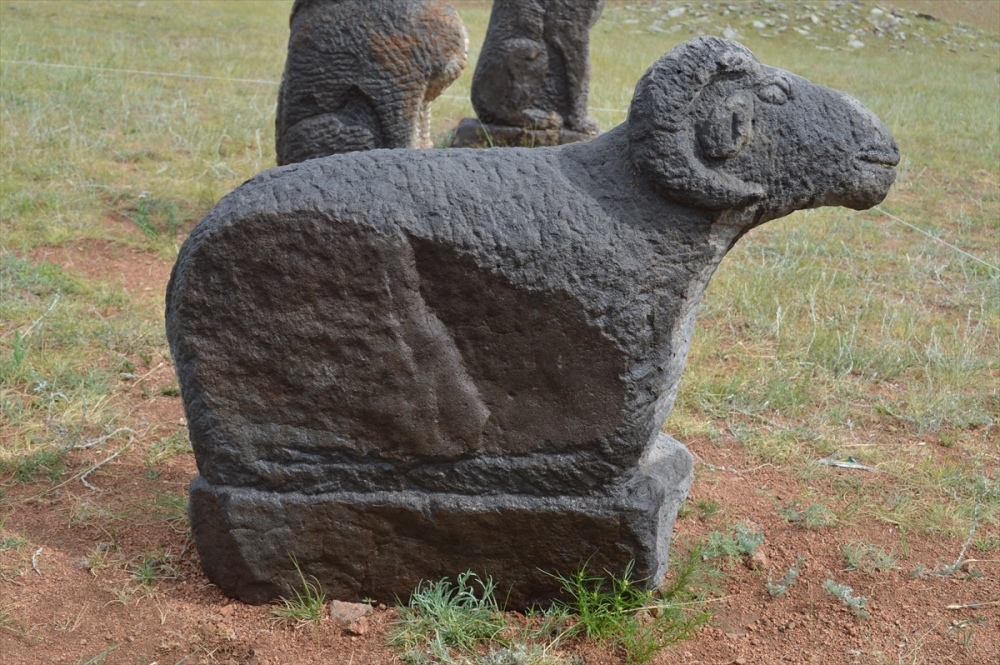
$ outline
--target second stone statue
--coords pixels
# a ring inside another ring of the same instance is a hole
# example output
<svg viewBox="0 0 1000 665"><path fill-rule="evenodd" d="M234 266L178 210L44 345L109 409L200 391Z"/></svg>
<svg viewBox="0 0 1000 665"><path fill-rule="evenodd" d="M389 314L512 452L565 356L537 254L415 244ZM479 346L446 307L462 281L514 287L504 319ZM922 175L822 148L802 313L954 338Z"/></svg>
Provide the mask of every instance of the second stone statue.
<svg viewBox="0 0 1000 665"><path fill-rule="evenodd" d="M458 127L453 145L458 148L484 145L533 146L563 144L591 138L599 133L597 122L587 114L588 87L590 75L589 32L600 16L606 0L502 0L494 3L487 33L474 74L471 99L479 120L465 119Z"/></svg>
<svg viewBox="0 0 1000 665"><path fill-rule="evenodd" d="M462 21L448 4L440 0L383 0L375 3L362 0L295 0L291 13L288 53L279 94L276 118L277 164L282 165L334 154L379 148L431 148L430 123L430 103L464 70L469 42Z"/></svg>

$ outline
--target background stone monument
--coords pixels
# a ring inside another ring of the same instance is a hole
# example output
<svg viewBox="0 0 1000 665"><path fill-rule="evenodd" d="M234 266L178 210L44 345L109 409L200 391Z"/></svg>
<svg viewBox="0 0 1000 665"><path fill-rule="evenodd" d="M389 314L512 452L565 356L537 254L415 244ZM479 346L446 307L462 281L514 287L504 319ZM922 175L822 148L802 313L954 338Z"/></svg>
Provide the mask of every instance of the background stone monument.
<svg viewBox="0 0 1000 665"><path fill-rule="evenodd" d="M225 593L256 604L290 592L299 579L291 557L335 599L404 599L417 583L470 570L493 577L513 608L550 600L559 586L541 571L569 574L589 559L593 570L617 572L634 559L636 578L655 588L663 579L673 521L692 479L692 459L684 447L660 431L674 401L692 336L698 303L719 261L747 230L801 208L830 205L865 209L882 201L894 179L899 152L887 128L855 99L759 63L745 47L716 38L698 38L669 51L641 77L625 123L590 142L541 149L356 152L265 171L224 198L197 226L181 250L166 293L167 330L200 474L191 484L189 516L203 568Z"/></svg>
<svg viewBox="0 0 1000 665"><path fill-rule="evenodd" d="M597 122L587 114L588 87L590 75L589 32L600 16L606 0L504 0L493 3L489 25L473 78L471 100L479 119L465 119L458 126L453 142L453 147L477 147L492 145L532 147L561 144L593 138L600 132Z"/></svg>
<svg viewBox="0 0 1000 665"><path fill-rule="evenodd" d="M466 64L468 40L463 23L451 7L441 0L295 0L291 12L288 54L280 88L276 117L276 161L281 165L339 153L378 148L432 148L430 129L431 102L460 75Z"/></svg>

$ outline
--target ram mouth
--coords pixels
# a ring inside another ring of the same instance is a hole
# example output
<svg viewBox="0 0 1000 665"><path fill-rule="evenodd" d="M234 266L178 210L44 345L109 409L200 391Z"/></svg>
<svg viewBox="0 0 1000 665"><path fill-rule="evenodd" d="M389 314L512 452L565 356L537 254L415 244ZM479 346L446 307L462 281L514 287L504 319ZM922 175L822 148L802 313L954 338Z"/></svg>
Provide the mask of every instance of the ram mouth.
<svg viewBox="0 0 1000 665"><path fill-rule="evenodd" d="M856 155L856 159L862 163L890 169L898 165L899 161L899 154L898 150L870 149L861 151Z"/></svg>

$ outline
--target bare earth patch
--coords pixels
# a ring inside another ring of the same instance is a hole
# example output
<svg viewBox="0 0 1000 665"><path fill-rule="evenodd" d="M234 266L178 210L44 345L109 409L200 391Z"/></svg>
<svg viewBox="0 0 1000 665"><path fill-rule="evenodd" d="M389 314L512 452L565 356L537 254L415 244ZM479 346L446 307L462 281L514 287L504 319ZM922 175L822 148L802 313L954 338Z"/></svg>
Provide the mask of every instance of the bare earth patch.
<svg viewBox="0 0 1000 665"><path fill-rule="evenodd" d="M59 247L41 247L29 252L30 259L37 264L44 261L56 264L68 272L91 280L120 283L130 295L156 294L162 302L172 266L150 253L129 246L101 240L79 240Z"/></svg>

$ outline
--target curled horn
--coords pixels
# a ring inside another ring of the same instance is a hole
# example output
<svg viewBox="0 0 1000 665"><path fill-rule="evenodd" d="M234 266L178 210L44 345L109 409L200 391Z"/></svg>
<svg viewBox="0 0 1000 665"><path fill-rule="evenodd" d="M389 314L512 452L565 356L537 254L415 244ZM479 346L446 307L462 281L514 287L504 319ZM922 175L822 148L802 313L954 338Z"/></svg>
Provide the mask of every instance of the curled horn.
<svg viewBox="0 0 1000 665"><path fill-rule="evenodd" d="M695 131L692 107L704 87L720 76L744 74L755 78L761 70L760 64L750 51L739 43L714 37L701 37L685 42L668 52L649 68L637 84L628 114L628 137L632 157L639 169L651 177L663 195L678 203L704 209L727 209L743 206L763 198L764 192L759 185L745 182L716 168L708 168L695 154Z"/></svg>

